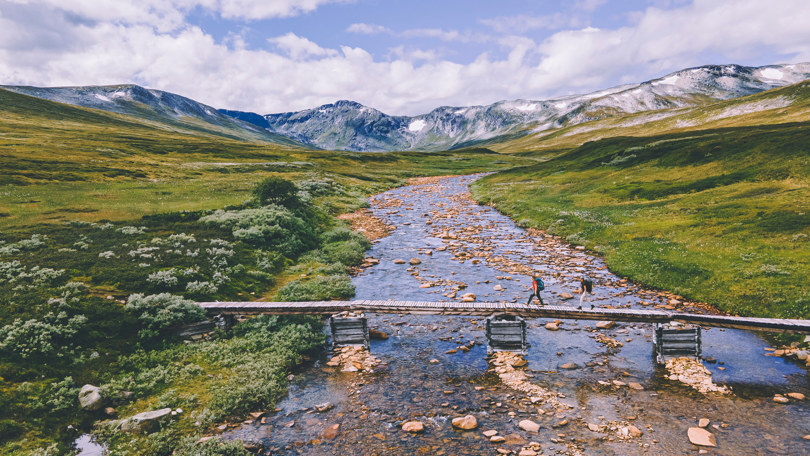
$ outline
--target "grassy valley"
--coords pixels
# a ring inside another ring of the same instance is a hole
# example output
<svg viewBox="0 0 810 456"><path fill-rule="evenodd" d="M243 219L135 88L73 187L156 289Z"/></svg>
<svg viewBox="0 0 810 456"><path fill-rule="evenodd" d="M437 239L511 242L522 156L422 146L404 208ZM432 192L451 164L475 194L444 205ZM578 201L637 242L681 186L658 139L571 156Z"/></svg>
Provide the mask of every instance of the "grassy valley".
<svg viewBox="0 0 810 456"><path fill-rule="evenodd" d="M215 425L271 406L286 389L286 376L323 343L320 320L313 318L257 318L240 324L230 333L218 332L209 340L186 344L175 335L177 326L204 318L193 300L312 299L347 298L354 294L347 268L362 261L369 243L334 216L363 206L367 195L400 184L412 176L470 173L510 167L528 161L479 149L439 153L334 153L236 139L205 131L192 132L173 125L56 103L0 90L0 154L4 167L0 180L0 449L3 454L64 454L70 441L97 422L96 432L115 454L244 454L241 444L194 443ZM124 434L112 419L165 407L182 410L170 424L149 435ZM253 191L268 177L296 183L295 197L276 204ZM98 386L112 412L80 410L77 396L86 382Z"/></svg>
<svg viewBox="0 0 810 456"><path fill-rule="evenodd" d="M640 282L709 303L733 314L796 318L810 318L810 293L805 285L810 255L810 122L775 123L779 113L769 113L771 122L754 126L734 126L637 137L621 136L587 142L580 146L524 154L544 161L493 175L474 183L473 194L479 201L493 205L525 226L538 227L565 237L572 243L585 245L604 256L612 270ZM808 83L798 88L805 103Z"/></svg>

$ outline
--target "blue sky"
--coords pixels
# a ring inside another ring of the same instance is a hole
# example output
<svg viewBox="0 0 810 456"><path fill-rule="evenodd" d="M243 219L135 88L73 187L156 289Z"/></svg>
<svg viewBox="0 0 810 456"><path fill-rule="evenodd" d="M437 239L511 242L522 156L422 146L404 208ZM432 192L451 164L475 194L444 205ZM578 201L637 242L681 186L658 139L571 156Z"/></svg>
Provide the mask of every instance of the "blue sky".
<svg viewBox="0 0 810 456"><path fill-rule="evenodd" d="M806 0L622 0L527 1L457 0L138 0L0 0L0 83L47 86L134 83L183 95L216 107L267 113L305 109L347 98L392 114L422 114L438 106L486 104L505 99L541 99L593 91L621 84L647 80L690 66L729 63L757 65L810 61L810 3Z"/></svg>

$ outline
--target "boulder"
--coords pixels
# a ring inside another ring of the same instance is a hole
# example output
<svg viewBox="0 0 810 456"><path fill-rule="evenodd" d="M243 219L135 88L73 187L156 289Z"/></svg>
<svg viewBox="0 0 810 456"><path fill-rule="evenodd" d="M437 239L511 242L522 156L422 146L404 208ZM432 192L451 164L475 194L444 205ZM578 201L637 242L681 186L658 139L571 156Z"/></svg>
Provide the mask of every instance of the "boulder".
<svg viewBox="0 0 810 456"><path fill-rule="evenodd" d="M171 416L172 408L165 408L163 409L145 412L135 415L126 419L121 422L120 429L125 432L136 433L147 433L153 431L157 426L159 424L169 419Z"/></svg>
<svg viewBox="0 0 810 456"><path fill-rule="evenodd" d="M402 426L402 430L406 432L415 433L420 433L424 431L424 426L422 422L418 421L407 421Z"/></svg>
<svg viewBox="0 0 810 456"><path fill-rule="evenodd" d="M687 434L690 441L693 444L701 446L715 447L717 446L715 436L711 433L703 428L697 427L689 427Z"/></svg>
<svg viewBox="0 0 810 456"><path fill-rule="evenodd" d="M465 415L467 416L454 418L452 421L452 426L459 429L466 430L471 430L477 428L478 425L476 417L472 415Z"/></svg>
<svg viewBox="0 0 810 456"><path fill-rule="evenodd" d="M523 420L518 423L519 427L524 430L528 432L538 432L540 428L539 424L533 421L529 420Z"/></svg>
<svg viewBox="0 0 810 456"><path fill-rule="evenodd" d="M88 384L85 384L81 389L78 397L80 405L84 410L93 411L101 409L103 405L104 399L100 392L100 388L96 386Z"/></svg>
<svg viewBox="0 0 810 456"><path fill-rule="evenodd" d="M596 323L596 327L600 329L610 329L615 326L615 322L613 321L600 321Z"/></svg>
<svg viewBox="0 0 810 456"><path fill-rule="evenodd" d="M559 325L555 322L549 322L545 324L545 329L552 331L556 331L559 329Z"/></svg>
<svg viewBox="0 0 810 456"><path fill-rule="evenodd" d="M417 258L411 258L409 262L410 265L417 265L421 264L421 260Z"/></svg>

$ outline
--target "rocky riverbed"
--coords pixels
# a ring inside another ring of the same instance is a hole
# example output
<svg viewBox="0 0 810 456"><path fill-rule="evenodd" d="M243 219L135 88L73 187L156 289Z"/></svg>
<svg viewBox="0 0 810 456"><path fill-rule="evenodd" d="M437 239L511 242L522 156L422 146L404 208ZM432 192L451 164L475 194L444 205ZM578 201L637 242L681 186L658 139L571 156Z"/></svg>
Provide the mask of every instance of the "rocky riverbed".
<svg viewBox="0 0 810 456"><path fill-rule="evenodd" d="M668 367L655 365L650 325L540 320L529 320L529 352L525 357L501 352L487 359L484 318L369 314L369 326L378 332L368 351L352 348L340 349L310 364L293 378L288 396L275 410L257 411L254 417L224 433L224 438L245 438L267 454L365 455L548 454L807 454L810 450L810 411L807 369L800 350L779 352L756 334L737 330L703 329L703 361L675 360ZM355 276L356 299L521 301L528 297L529 275L540 274L547 285L542 297L547 304L579 306L579 278L586 274L594 279L594 295L584 304L610 308L658 308L710 313L711 307L668 293L643 288L609 272L600 259L543 232L519 229L509 218L471 201L466 187L476 176L428 179L372 197L369 212L352 220L377 236L363 269Z"/></svg>

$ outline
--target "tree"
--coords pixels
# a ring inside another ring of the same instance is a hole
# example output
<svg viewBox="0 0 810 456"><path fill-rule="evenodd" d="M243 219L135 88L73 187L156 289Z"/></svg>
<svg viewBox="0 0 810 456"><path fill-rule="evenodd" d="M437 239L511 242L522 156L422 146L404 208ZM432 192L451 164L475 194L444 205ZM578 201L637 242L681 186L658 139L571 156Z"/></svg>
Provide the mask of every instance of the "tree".
<svg viewBox="0 0 810 456"><path fill-rule="evenodd" d="M291 208L298 205L300 202L297 195L298 189L294 183L282 178L276 177L269 177L257 185L253 192L254 196L258 199L261 205L275 204Z"/></svg>

